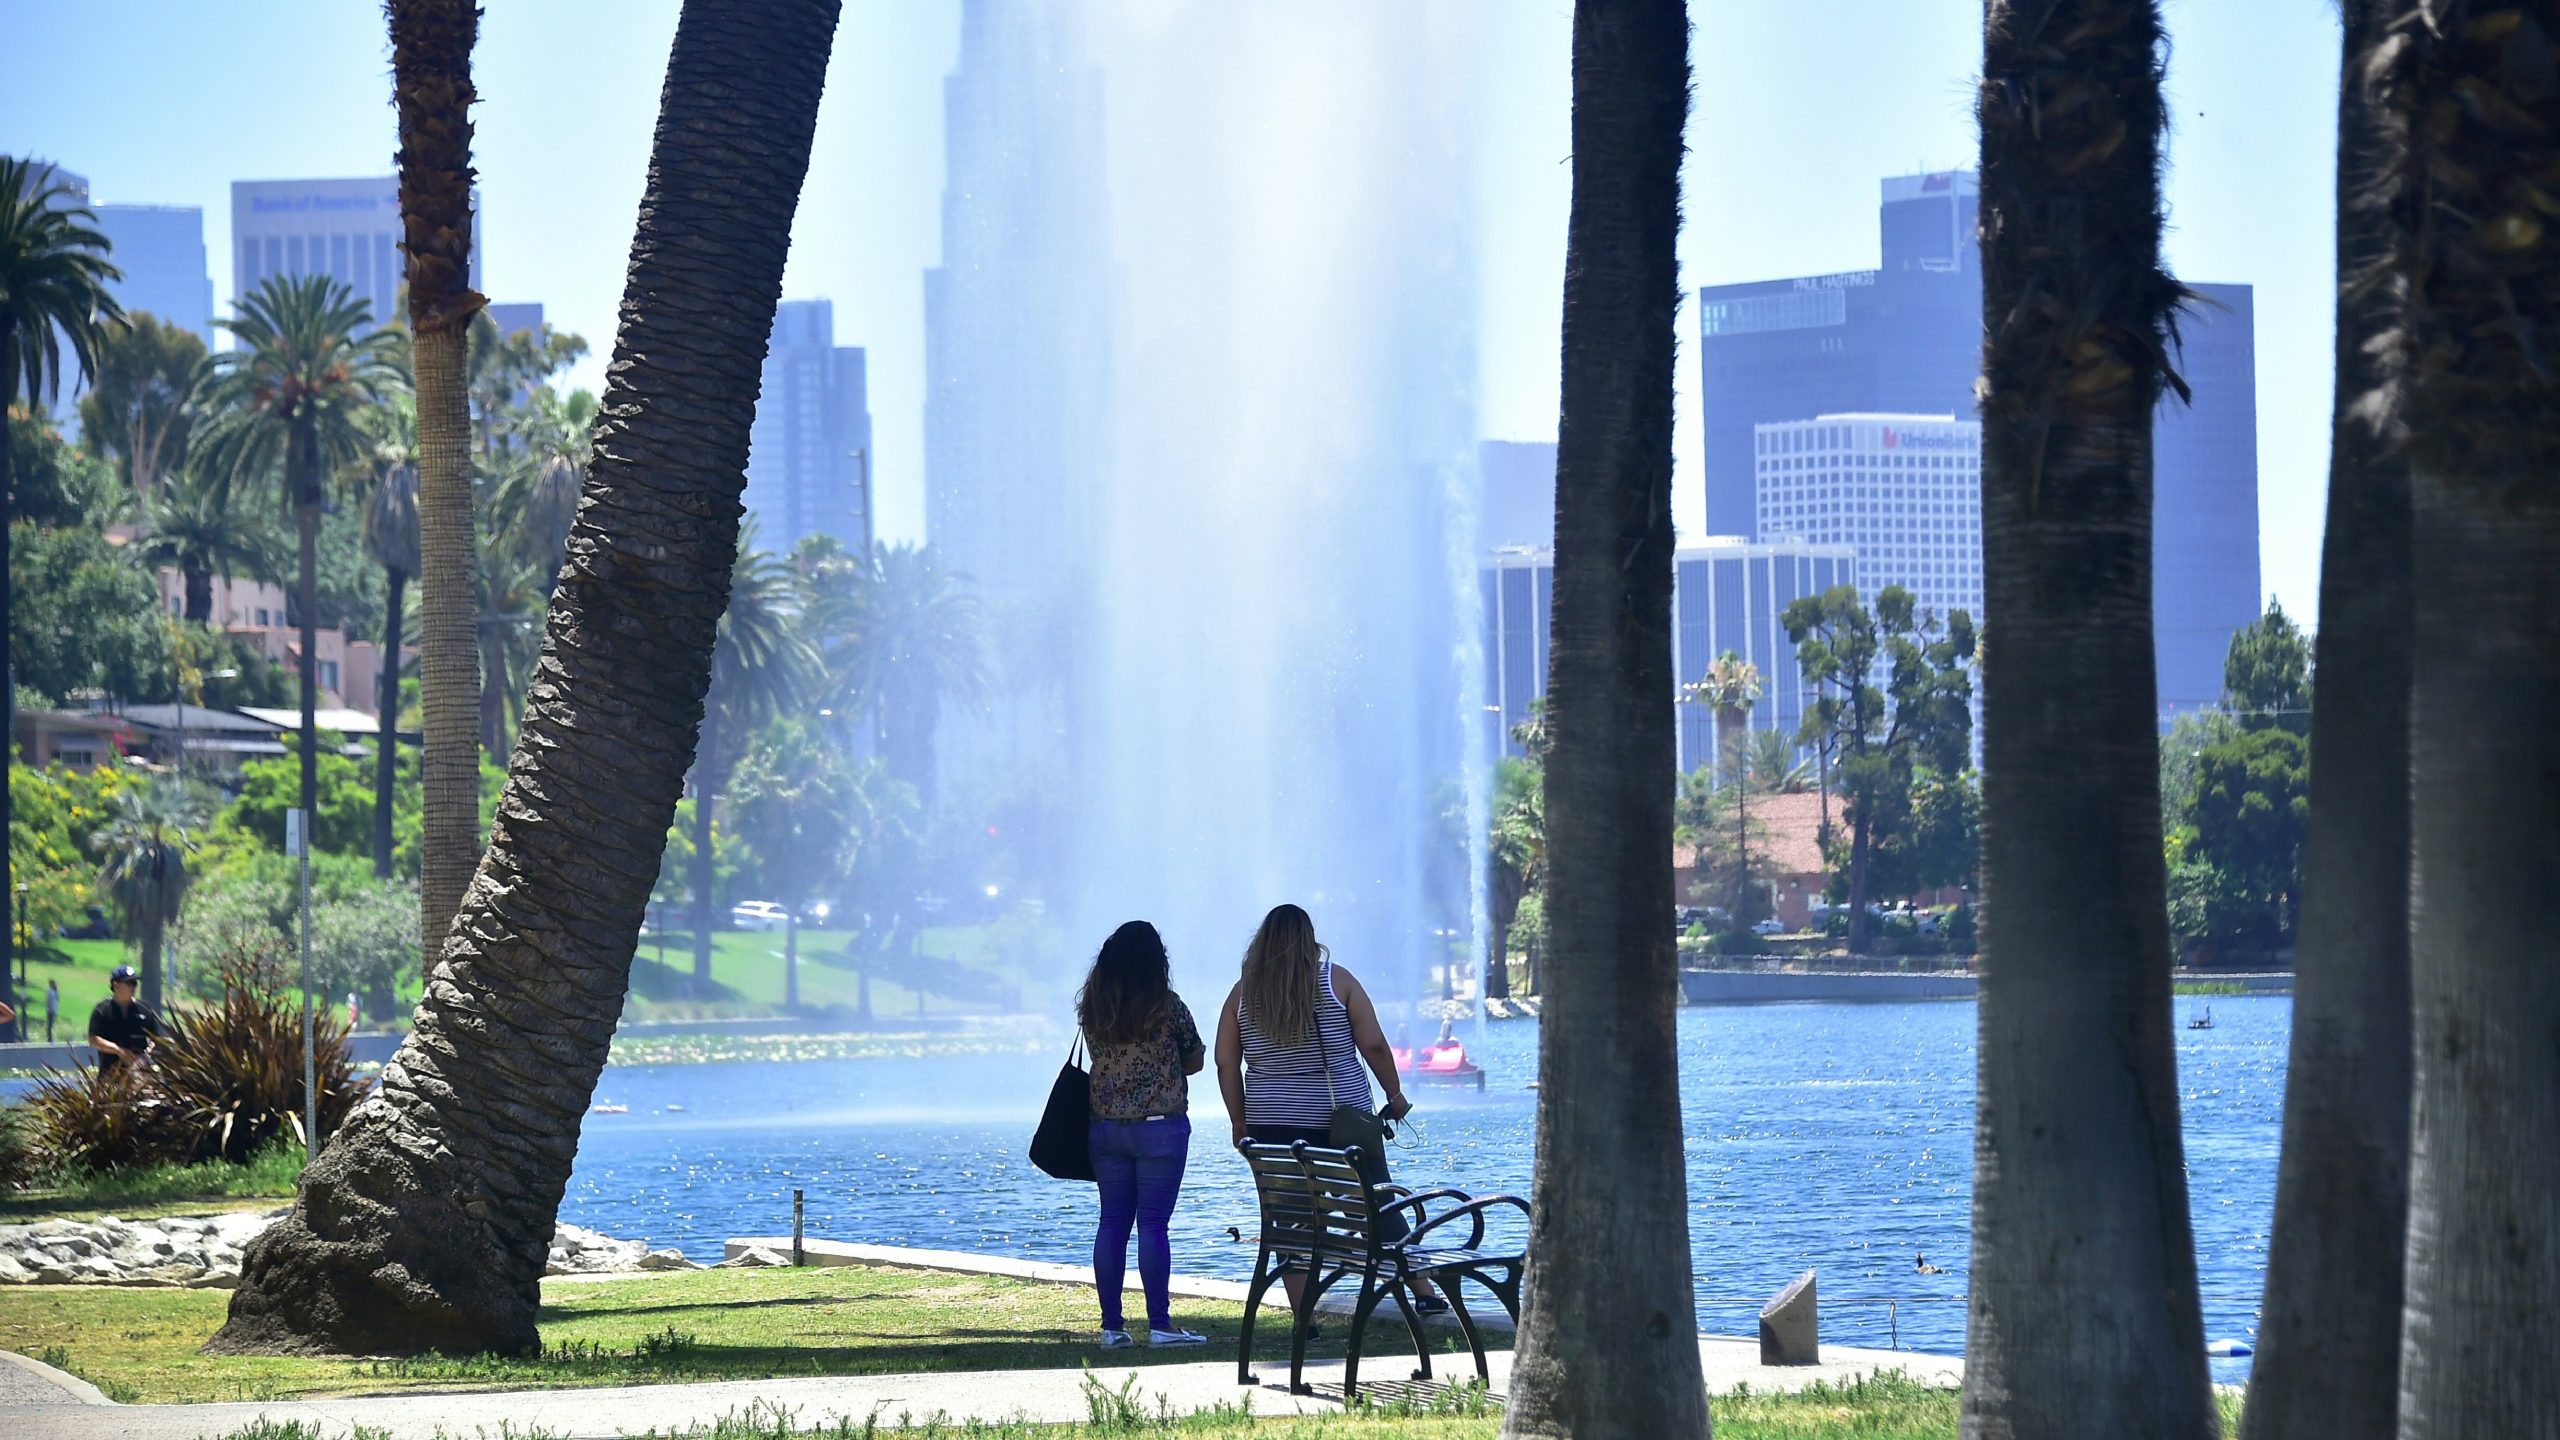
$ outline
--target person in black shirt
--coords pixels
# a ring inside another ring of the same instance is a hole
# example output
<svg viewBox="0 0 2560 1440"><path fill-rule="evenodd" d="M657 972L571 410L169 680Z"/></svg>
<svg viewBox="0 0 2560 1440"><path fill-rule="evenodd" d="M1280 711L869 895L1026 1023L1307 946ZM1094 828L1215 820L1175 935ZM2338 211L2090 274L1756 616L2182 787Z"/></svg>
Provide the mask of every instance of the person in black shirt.
<svg viewBox="0 0 2560 1440"><path fill-rule="evenodd" d="M144 1061L163 1025L155 1013L137 999L138 977L131 965L118 965L111 973L111 998L100 1002L92 1011L88 1032L91 1047L98 1052L100 1072L110 1072L130 1061Z"/></svg>

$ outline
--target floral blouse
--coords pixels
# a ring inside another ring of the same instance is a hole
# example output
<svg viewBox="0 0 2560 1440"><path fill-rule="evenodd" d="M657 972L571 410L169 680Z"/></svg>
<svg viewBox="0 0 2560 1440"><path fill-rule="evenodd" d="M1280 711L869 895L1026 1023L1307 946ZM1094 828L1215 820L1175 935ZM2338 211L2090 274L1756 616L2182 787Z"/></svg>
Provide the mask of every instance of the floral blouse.
<svg viewBox="0 0 2560 1440"><path fill-rule="evenodd" d="M1187 1114L1187 1070L1205 1060L1205 1049L1190 1010L1177 994L1171 994L1151 1027L1134 1041L1117 1044L1096 1043L1087 1037L1091 1051L1089 1091L1094 1119L1136 1121L1150 1116Z"/></svg>

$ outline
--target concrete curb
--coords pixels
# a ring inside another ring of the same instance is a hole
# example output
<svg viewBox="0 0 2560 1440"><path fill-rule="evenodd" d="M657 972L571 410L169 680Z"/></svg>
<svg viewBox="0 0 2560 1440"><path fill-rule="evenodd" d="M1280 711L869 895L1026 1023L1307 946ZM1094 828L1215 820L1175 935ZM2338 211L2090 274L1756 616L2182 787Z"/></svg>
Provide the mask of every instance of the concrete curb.
<svg viewBox="0 0 2560 1440"><path fill-rule="evenodd" d="M979 1253L810 1239L803 1242L803 1252L810 1266L866 1266L1002 1278L1026 1282L1069 1285L1090 1290L1096 1283L1092 1268ZM1175 1274L1168 1288L1173 1296L1242 1305L1250 1288L1247 1283ZM1470 1295L1470 1314L1481 1331L1497 1334L1512 1333L1512 1321L1489 1296ZM792 1249L790 1236L731 1238L724 1243L724 1257L734 1259L753 1249L765 1249L787 1257ZM1355 1302L1338 1288L1321 1299L1317 1308L1327 1313L1349 1315ZM1456 1329L1455 1318L1446 1315L1426 1318L1427 1325ZM1391 1326L1397 1322L1391 1309L1383 1309L1378 1318Z"/></svg>
<svg viewBox="0 0 2560 1440"><path fill-rule="evenodd" d="M18 1370L63 1392L63 1405L112 1406L116 1403L88 1381L28 1356L7 1350L0 1350L0 1364Z"/></svg>

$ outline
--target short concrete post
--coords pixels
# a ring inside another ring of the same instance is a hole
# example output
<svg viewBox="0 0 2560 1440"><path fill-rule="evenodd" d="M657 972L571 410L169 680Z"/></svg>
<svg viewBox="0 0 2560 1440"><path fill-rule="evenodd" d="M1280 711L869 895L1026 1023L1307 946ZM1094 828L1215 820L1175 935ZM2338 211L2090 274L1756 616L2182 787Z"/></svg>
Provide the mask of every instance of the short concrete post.
<svg viewBox="0 0 2560 1440"><path fill-rule="evenodd" d="M805 1266L805 1254L803 1234L804 1204L804 1191L796 1187L793 1192L792 1262L795 1267Z"/></svg>
<svg viewBox="0 0 2560 1440"><path fill-rule="evenodd" d="M1766 1365L1812 1365L1820 1363L1816 1273L1810 1269L1785 1286L1762 1307L1759 1318L1760 1364Z"/></svg>

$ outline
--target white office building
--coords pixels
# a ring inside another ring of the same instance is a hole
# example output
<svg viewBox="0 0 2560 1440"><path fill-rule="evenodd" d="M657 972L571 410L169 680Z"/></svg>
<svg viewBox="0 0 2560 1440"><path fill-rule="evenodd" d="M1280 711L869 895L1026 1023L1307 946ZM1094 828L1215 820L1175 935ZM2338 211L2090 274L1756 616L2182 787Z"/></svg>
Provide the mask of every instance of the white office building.
<svg viewBox="0 0 2560 1440"><path fill-rule="evenodd" d="M375 325L392 320L404 277L403 230L395 176L355 178L233 182L232 189L234 296L246 296L268 277L325 275L346 283L369 307ZM481 246L473 244L468 284L481 288ZM476 189L471 199L476 233L482 222L481 199Z"/></svg>
<svg viewBox="0 0 2560 1440"><path fill-rule="evenodd" d="M1850 413L1754 426L1756 505L1763 536L1850 547L1857 557L1857 584L1868 605L1886 587L1899 585L1913 594L1920 609L1941 618L1961 608L1979 622L1984 618L1980 520L1981 425L1949 415Z"/></svg>

